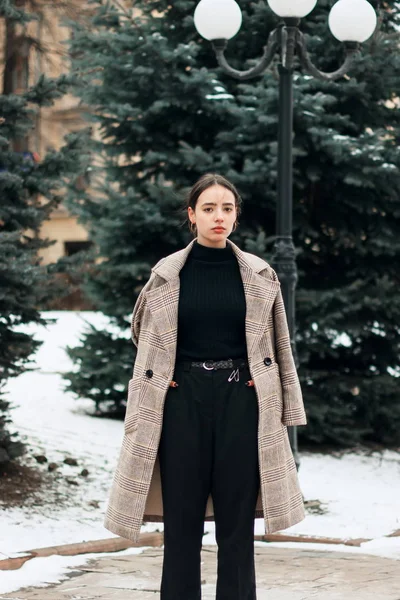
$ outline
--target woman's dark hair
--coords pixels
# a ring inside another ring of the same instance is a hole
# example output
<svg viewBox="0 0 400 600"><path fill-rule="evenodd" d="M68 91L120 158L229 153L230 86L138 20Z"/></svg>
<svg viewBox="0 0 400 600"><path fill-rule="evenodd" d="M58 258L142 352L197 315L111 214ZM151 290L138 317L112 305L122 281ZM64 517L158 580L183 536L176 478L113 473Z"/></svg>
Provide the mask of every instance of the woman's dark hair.
<svg viewBox="0 0 400 600"><path fill-rule="evenodd" d="M185 199L185 204L183 210L186 213L188 226L195 238L197 234L197 229L196 225L191 223L188 217L187 210L190 206L194 211L198 200L198 199L202 192L214 185L219 185L224 187L233 193L235 200L235 205L237 213L237 219L241 213L242 198L240 196L238 191L234 185L224 177L222 175L211 173L206 173L197 180L187 193Z"/></svg>

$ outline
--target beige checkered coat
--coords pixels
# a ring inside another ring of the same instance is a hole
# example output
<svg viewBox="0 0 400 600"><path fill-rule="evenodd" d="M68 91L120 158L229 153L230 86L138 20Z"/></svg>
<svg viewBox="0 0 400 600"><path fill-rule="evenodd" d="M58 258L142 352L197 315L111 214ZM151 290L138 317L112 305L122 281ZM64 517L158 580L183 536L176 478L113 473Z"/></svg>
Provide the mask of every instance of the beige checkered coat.
<svg viewBox="0 0 400 600"><path fill-rule="evenodd" d="M162 426L164 401L173 376L176 352L180 272L195 240L192 240L185 248L162 259L153 267L150 278L140 293L133 311L132 322L132 338L137 348L137 356L129 385L122 446L111 489L104 525L109 531L137 542L143 521L163 521L159 465L157 455ZM260 471L260 488L255 517L264 517L266 534L290 527L306 517L295 464L287 432L287 425L303 425L307 424L301 389L293 360L285 312L279 282L276 273L263 259L244 251L228 239L237 258L243 283L247 307L245 325L248 359L259 407L259 425L258 436ZM206 520L214 520L211 495L207 503ZM273 361L268 367L264 362L267 356ZM148 368L154 372L150 379L146 374Z"/></svg>

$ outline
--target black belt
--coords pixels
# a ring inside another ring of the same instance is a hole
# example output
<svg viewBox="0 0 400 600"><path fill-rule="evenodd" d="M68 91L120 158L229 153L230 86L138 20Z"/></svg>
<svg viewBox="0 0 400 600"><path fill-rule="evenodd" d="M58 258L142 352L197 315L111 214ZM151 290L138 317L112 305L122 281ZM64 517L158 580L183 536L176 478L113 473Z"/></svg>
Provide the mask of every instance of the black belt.
<svg viewBox="0 0 400 600"><path fill-rule="evenodd" d="M212 360L200 361L179 361L179 364L184 364L185 369L192 368L202 368L206 370L228 369L237 368L242 369L248 367L248 361L244 359L229 359L225 360L221 360L217 361Z"/></svg>

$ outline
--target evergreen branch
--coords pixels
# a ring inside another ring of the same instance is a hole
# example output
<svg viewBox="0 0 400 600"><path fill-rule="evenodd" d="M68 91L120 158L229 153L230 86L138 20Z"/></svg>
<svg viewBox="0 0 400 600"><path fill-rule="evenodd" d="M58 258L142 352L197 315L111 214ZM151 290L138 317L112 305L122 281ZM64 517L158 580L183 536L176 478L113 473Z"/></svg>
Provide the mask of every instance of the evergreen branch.
<svg viewBox="0 0 400 600"><path fill-rule="evenodd" d="M119 9L127 18L127 19L133 23L133 20L130 14L127 9L123 6L119 0L112 0L113 2Z"/></svg>
<svg viewBox="0 0 400 600"><path fill-rule="evenodd" d="M147 40L147 36L145 34L143 30L140 26L137 21L137 19L134 19L124 6L121 4L120 0L113 0L113 1L126 17L134 26L139 32L139 33L144 37L142 38Z"/></svg>

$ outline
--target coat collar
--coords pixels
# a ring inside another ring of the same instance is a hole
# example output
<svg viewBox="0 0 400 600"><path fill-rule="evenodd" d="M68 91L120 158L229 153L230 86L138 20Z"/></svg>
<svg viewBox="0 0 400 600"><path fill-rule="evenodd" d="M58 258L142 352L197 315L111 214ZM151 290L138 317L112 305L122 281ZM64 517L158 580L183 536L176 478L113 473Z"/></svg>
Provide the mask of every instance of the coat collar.
<svg viewBox="0 0 400 600"><path fill-rule="evenodd" d="M164 279L168 281L177 276L184 265L188 256L192 249L194 242L198 240L197 236L184 248L160 260L152 269L152 270ZM272 271L267 262L253 254L242 251L237 245L227 238L227 244L231 245L233 251L238 261L239 265L242 269L249 269L253 272L258 273L265 269Z"/></svg>
<svg viewBox="0 0 400 600"><path fill-rule="evenodd" d="M247 354L250 363L258 343L268 327L268 317L271 311L280 288L280 284L275 273L268 263L255 255L243 251L227 238L227 243L232 244L232 249L237 258L244 289L246 305L245 327ZM185 263L194 243L196 237L183 249L167 256L159 261L151 270L166 281L146 291L146 301L152 316L152 321L160 341L167 353L169 361L169 371L164 374L168 377L172 376L175 364L178 328L178 310L180 286L180 280L179 273ZM259 274L263 271L267 271L267 276Z"/></svg>

